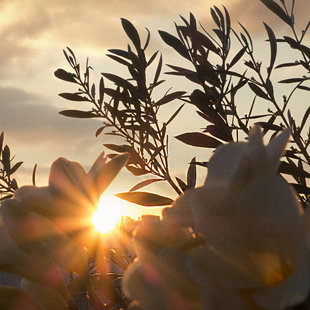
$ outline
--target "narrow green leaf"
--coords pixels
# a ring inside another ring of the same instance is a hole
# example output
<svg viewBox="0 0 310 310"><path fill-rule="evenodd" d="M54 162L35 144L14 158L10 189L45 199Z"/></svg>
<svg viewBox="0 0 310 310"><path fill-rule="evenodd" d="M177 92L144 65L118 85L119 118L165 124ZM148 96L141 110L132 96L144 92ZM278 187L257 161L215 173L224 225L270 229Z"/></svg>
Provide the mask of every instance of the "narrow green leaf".
<svg viewBox="0 0 310 310"><path fill-rule="evenodd" d="M222 144L223 143L214 138L204 134L197 132L188 132L190 133L186 133L176 136L175 138L181 141L186 144L193 146L209 148L215 148Z"/></svg>
<svg viewBox="0 0 310 310"><path fill-rule="evenodd" d="M291 26L292 24L291 18L287 15L283 9L274 1L272 0L260 0L261 2L275 14L279 17L286 23Z"/></svg>
<svg viewBox="0 0 310 310"><path fill-rule="evenodd" d="M88 101L90 100L86 97L78 95L80 94L74 93L60 93L59 96L65 99L72 101Z"/></svg>
<svg viewBox="0 0 310 310"><path fill-rule="evenodd" d="M161 181L165 181L165 179L147 179L149 180L145 180L137 184L128 191L132 192L135 191L141 188L156 182Z"/></svg>
<svg viewBox="0 0 310 310"><path fill-rule="evenodd" d="M141 51L141 43L139 35L136 29L132 23L129 20L122 18L121 19L122 26L124 30L129 38L133 43L138 52L140 49Z"/></svg>
<svg viewBox="0 0 310 310"><path fill-rule="evenodd" d="M269 100L269 97L268 96L260 87L253 83L248 83L249 86L254 93L258 96L267 100Z"/></svg>
<svg viewBox="0 0 310 310"><path fill-rule="evenodd" d="M169 119L166 123L166 126L168 126L174 119L179 113L181 111L185 104L182 104L174 113Z"/></svg>
<svg viewBox="0 0 310 310"><path fill-rule="evenodd" d="M197 174L196 171L196 167L195 163L196 161L196 157L194 157L191 161L189 165L189 167L187 173L187 186L190 188L194 188L196 184L196 178Z"/></svg>
<svg viewBox="0 0 310 310"><path fill-rule="evenodd" d="M133 175L138 176L144 175L149 173L150 172L146 170L141 168L136 167L129 165L126 166L126 167L128 171L130 171Z"/></svg>
<svg viewBox="0 0 310 310"><path fill-rule="evenodd" d="M173 200L167 197L161 196L157 194L145 192L124 192L126 193L121 193L114 195L121 199L125 200L129 202L144 206L160 206L171 205L173 202Z"/></svg>
<svg viewBox="0 0 310 310"><path fill-rule="evenodd" d="M275 35L272 29L265 23L264 23L268 36L270 44L270 64L267 70L268 75L268 79L270 76L276 59L277 51L277 44Z"/></svg>
<svg viewBox="0 0 310 310"><path fill-rule="evenodd" d="M57 69L54 73L55 77L56 77L62 80L74 83L76 83L75 76L75 74L71 73L68 72L62 69Z"/></svg>
<svg viewBox="0 0 310 310"><path fill-rule="evenodd" d="M12 174L18 170L19 168L23 163L24 162L17 162L12 168L11 167L10 174Z"/></svg>
<svg viewBox="0 0 310 310"><path fill-rule="evenodd" d="M186 92L182 91L177 91L166 95L155 103L155 106L160 106L172 101L176 99L180 99Z"/></svg>
<svg viewBox="0 0 310 310"><path fill-rule="evenodd" d="M90 111L71 110L70 110L62 110L64 111L60 111L59 114L69 117L78 118L93 118L98 117L98 116Z"/></svg>
<svg viewBox="0 0 310 310"><path fill-rule="evenodd" d="M164 31L158 31L162 39L166 44L170 46L177 51L180 55L189 60L190 60L190 57L186 47L183 44L179 39L172 35Z"/></svg>

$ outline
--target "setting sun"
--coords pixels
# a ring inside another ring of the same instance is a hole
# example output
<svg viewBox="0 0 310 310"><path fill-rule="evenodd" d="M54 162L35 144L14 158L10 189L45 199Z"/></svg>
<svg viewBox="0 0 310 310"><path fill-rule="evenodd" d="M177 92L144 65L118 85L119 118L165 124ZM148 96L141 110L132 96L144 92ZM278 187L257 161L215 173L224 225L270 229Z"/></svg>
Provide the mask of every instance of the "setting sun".
<svg viewBox="0 0 310 310"><path fill-rule="evenodd" d="M111 232L120 221L122 216L126 216L126 212L124 204L122 206L122 201L118 198L112 195L102 195L98 205L98 209L94 213L91 219L91 221L95 228L95 230L100 232L104 234Z"/></svg>

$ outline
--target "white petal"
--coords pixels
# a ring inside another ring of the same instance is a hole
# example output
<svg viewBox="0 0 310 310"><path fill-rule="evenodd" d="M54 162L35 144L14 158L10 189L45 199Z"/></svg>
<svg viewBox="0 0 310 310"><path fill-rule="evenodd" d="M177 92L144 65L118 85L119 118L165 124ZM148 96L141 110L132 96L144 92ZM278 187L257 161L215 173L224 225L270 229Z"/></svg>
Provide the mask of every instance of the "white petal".
<svg viewBox="0 0 310 310"><path fill-rule="evenodd" d="M261 129L259 126L256 125L252 127L250 132L249 135L249 144L254 146L256 147L260 147L264 146L263 141L263 137Z"/></svg>
<svg viewBox="0 0 310 310"><path fill-rule="evenodd" d="M129 158L129 154L127 153L116 156L106 163L102 153L100 155L91 168L88 173L89 178L92 183L92 188L96 197L94 199L99 199L101 194L103 193L124 166L125 166Z"/></svg>
<svg viewBox="0 0 310 310"><path fill-rule="evenodd" d="M273 169L270 171L276 171L277 168L281 157L289 140L291 132L289 128L281 132L277 137L273 138L267 146L266 148L267 150L269 165L270 169Z"/></svg>
<svg viewBox="0 0 310 310"><path fill-rule="evenodd" d="M21 284L21 288L25 291L40 304L42 310L64 310L68 309L66 301L63 298L60 293L56 290L34 282L29 281L25 279L22 279Z"/></svg>
<svg viewBox="0 0 310 310"><path fill-rule="evenodd" d="M231 143L224 145L220 146L215 152L213 156L212 156L208 165L208 174L204 186L208 186L210 184L223 185L227 185L230 181L231 178L235 172L236 168L238 165L241 159L244 155L247 149L247 144L243 142L238 143Z"/></svg>
<svg viewBox="0 0 310 310"><path fill-rule="evenodd" d="M264 289L254 291L252 296L255 303L267 309L274 310L280 310L297 304L305 300L309 292L310 286L309 259L303 251L301 251L299 259L296 268L286 281L278 285Z"/></svg>

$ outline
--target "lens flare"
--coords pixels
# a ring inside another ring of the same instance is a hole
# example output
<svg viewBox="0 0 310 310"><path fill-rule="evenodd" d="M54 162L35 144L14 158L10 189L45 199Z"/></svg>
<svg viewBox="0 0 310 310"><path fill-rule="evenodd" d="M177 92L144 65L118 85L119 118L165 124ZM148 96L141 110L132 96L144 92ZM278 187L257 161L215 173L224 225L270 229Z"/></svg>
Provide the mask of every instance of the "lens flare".
<svg viewBox="0 0 310 310"><path fill-rule="evenodd" d="M121 218L126 215L125 206L122 206L122 201L118 198L114 196L110 195L102 195L99 202L97 210L94 213L91 219L91 221L94 226L95 230L104 234L111 232L115 229L116 225L120 222Z"/></svg>

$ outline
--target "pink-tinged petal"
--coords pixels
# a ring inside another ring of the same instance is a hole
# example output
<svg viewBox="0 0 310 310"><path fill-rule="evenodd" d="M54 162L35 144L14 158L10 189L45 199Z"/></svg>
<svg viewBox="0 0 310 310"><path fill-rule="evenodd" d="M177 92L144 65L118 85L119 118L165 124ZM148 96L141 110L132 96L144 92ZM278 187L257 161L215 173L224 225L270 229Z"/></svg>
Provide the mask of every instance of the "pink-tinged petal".
<svg viewBox="0 0 310 310"><path fill-rule="evenodd" d="M129 158L129 154L125 153L114 157L109 162L105 163L105 160L102 153L95 162L88 173L88 176L92 183L91 187L94 192L95 200L99 200L101 195L107 188L120 171L126 164Z"/></svg>
<svg viewBox="0 0 310 310"><path fill-rule="evenodd" d="M47 187L24 186L19 188L18 188L14 195L14 199L22 201L23 207L30 211L32 211L47 217L51 217L56 216L62 214L62 208L56 208L55 203L51 194L50 188Z"/></svg>
<svg viewBox="0 0 310 310"><path fill-rule="evenodd" d="M261 128L258 126L256 125L252 127L249 134L248 141L249 147L253 147L255 148L260 147L264 147L263 141L263 137Z"/></svg>
<svg viewBox="0 0 310 310"><path fill-rule="evenodd" d="M277 310L286 309L287 307L295 305L305 300L308 295L310 287L309 259L309 258L303 250L301 250L297 264L294 271L292 273L285 281L275 286L262 289L258 290L254 290L252 297L255 303L264 308L272 310Z"/></svg>
<svg viewBox="0 0 310 310"><path fill-rule="evenodd" d="M239 288L250 288L272 284L285 279L292 270L292 266L295 262L302 225L302 212L294 194L288 184L279 176L262 176L251 182L242 192L240 198L232 196L225 196L227 192L221 193L221 188L211 187L196 190L196 195L192 201L192 207L195 223L195 230L202 233L206 240L206 244L192 251L191 254L197 265L205 276L210 276L217 282L223 286Z"/></svg>
<svg viewBox="0 0 310 310"><path fill-rule="evenodd" d="M284 152L287 144L289 140L291 132L289 128L288 128L283 131L277 136L270 141L266 148L267 150L268 156L269 168L271 172L275 172L277 170L279 163L280 159Z"/></svg>
<svg viewBox="0 0 310 310"><path fill-rule="evenodd" d="M77 202L82 198L88 198L88 187L89 181L86 173L84 169L80 164L76 162L70 161L64 158L59 158L55 161L54 161L50 169L49 180L49 186L53 194L58 195L72 201Z"/></svg>
<svg viewBox="0 0 310 310"><path fill-rule="evenodd" d="M217 148L213 156L212 156L208 165L208 172L204 187L210 184L221 186L221 185L225 186L228 185L238 166L240 161L244 155L248 147L246 143L241 142L239 143L230 143L225 145L221 145L221 146Z"/></svg>
<svg viewBox="0 0 310 310"><path fill-rule="evenodd" d="M67 301L69 301L69 295L66 301L61 294L56 290L34 282L32 282L26 279L22 279L21 284L21 288L27 293L40 305L40 309L49 310L64 310L68 309L67 306Z"/></svg>

